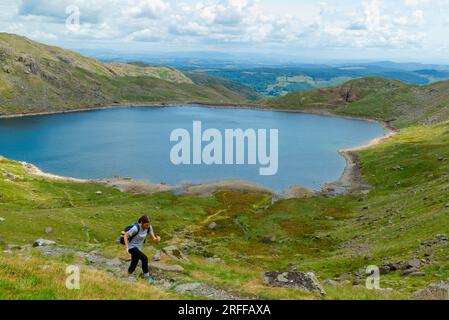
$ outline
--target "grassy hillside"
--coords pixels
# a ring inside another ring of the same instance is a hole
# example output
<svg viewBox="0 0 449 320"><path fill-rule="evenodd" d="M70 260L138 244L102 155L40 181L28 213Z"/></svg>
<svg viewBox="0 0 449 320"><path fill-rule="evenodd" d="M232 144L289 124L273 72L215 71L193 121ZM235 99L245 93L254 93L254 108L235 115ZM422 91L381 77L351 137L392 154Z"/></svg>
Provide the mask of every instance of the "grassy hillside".
<svg viewBox="0 0 449 320"><path fill-rule="evenodd" d="M254 100L262 98L262 95L250 87L242 84L225 79L211 76L205 74L194 72L184 72L185 75L192 80L195 84L200 85L221 85L232 91L239 92L244 95L250 100Z"/></svg>
<svg viewBox="0 0 449 320"><path fill-rule="evenodd" d="M270 288L263 283L263 273L267 271L296 269L316 272L322 281L333 278L339 285L325 287L327 294L324 299L413 299L413 292L430 284L449 278L448 214L449 126L448 122L437 125L410 127L387 143L360 152L364 177L375 189L367 195L340 196L333 198L319 198L283 200L272 205L270 196L255 193L222 191L211 197L178 196L167 193L140 195L126 193L92 184L76 184L52 181L27 175L20 164L4 159L0 161L0 215L6 220L0 223L0 237L4 251L0 255L0 291L3 298L73 298L58 283L64 266L77 260L70 254L57 257L44 256L36 249L27 249L26 245L41 237L56 241L58 246L89 252L95 250L108 257L123 257L123 248L115 243L118 231L141 214L149 211L153 216L156 232L162 236L164 243L146 248L150 258L155 250L170 244L177 244L188 256L190 263L180 263L186 270L185 274L172 276L182 283L199 282L251 297L281 299L316 299L321 297L293 289ZM115 298L116 287L127 286L117 278L108 275L106 270L90 270L103 275L87 281L79 297ZM381 286L394 291L370 291L364 288L365 275L362 270L369 265L395 265L399 269L381 276ZM411 258L420 258L419 276L408 276L401 274ZM173 287L153 293L163 298L180 297ZM131 298L144 298L151 286L141 283ZM272 243L263 243L261 239L267 236L276 238ZM207 226L212 222L218 223L219 228L212 230ZM52 233L46 234L45 227L52 227ZM31 280L28 272L35 270Z"/></svg>
<svg viewBox="0 0 449 320"><path fill-rule="evenodd" d="M276 108L319 111L328 111L339 114L360 117L364 117L393 122L397 127L404 127L415 124L432 124L446 120L449 116L449 82L445 81L426 86L418 86L408 85L399 81L377 77L369 77L350 81L341 86L288 94L284 97L268 100L267 104Z"/></svg>
<svg viewBox="0 0 449 320"><path fill-rule="evenodd" d="M302 91L340 85L350 80L374 76L395 79L413 85L428 85L440 81L449 79L449 73L444 66L416 64L399 64L385 61L362 64L355 64L351 63L336 65L329 65L309 64L282 66L244 66L230 62L219 64L198 60L190 62L186 61L182 68L208 75L227 79L247 85L267 97L279 97L291 92Z"/></svg>
<svg viewBox="0 0 449 320"><path fill-rule="evenodd" d="M0 157L0 299L123 299L122 291L128 292L127 299L205 298L211 291L239 298L296 299L413 299L415 291L449 278L449 198L449 162L448 81L425 87L410 86L395 80L374 77L351 81L338 87L289 94L282 98L264 101L268 107L320 111L392 121L404 129L389 142L361 151L360 156L363 178L374 187L369 194L284 200L274 203L268 194L222 190L209 197L177 195L171 193L143 194L125 193L91 183L73 183L51 180L27 174L22 164ZM190 74L185 75L175 70L122 64L104 64L61 49L41 45L21 37L0 34L0 109L2 114L70 109L118 102L165 101L172 99L225 102L247 101L251 92L231 83ZM166 271L157 272L168 285L154 287L139 280L131 285L124 276L126 265L123 247L116 243L118 232L145 212L152 215L156 232L162 236L163 242L157 245L147 244L144 251L150 256L167 245L176 244L190 261L175 261L163 255L165 267L176 264L186 272ZM268 271L294 270L315 271L321 281L334 280L325 287L328 295L322 296L294 289L274 288L265 285L263 274ZM365 270L370 264L382 267L381 287L391 290L371 291L364 288ZM68 291L64 285L66 265L82 265L81 291ZM46 251L30 246L38 238L53 240L57 243ZM200 283L206 290L187 293L178 289L185 283ZM407 273L409 264L415 265L414 274ZM210 228L213 221L218 227Z"/></svg>
<svg viewBox="0 0 449 320"><path fill-rule="evenodd" d="M228 85L217 83L196 84L184 74L174 69L163 67L146 67L121 63L103 63L84 57L77 53L41 44L20 36L0 32L0 114L30 113L65 110L108 105L114 103L138 102L187 101L219 103L242 103L247 102L248 92L242 93Z"/></svg>

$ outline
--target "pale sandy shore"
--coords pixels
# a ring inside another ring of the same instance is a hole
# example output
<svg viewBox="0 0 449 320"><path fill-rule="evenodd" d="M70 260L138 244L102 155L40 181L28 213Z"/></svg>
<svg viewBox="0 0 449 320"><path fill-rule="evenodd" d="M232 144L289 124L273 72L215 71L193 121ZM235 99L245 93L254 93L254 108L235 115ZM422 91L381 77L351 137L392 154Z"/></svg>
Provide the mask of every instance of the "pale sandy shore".
<svg viewBox="0 0 449 320"><path fill-rule="evenodd" d="M21 162L22 165L26 173L32 175L52 180L67 182L76 183L91 183L92 181L93 180L88 180L69 177L60 176L49 173L44 173L41 169L34 165L26 162Z"/></svg>
<svg viewBox="0 0 449 320"><path fill-rule="evenodd" d="M343 193L351 193L370 192L371 186L364 181L362 173L361 165L358 153L363 150L382 144L388 141L398 134L399 134L399 130L394 130L387 126L384 128L390 132L386 135L375 139L364 145L355 148L339 150L339 152L346 160L346 167L341 177L337 181L326 184L322 187L322 193L323 195Z"/></svg>
<svg viewBox="0 0 449 320"><path fill-rule="evenodd" d="M22 162L26 172L29 174L47 179L75 183L91 183L98 184L103 186L115 188L123 192L127 192L143 194L150 194L162 192L172 192L176 194L183 194L201 196L209 196L220 190L229 190L266 193L277 199L307 198L317 196L334 196L338 194L351 193L369 192L370 186L364 182L358 155L358 151L381 144L389 140L397 134L397 131L392 132L386 136L375 139L366 145L351 149L341 150L340 153L346 160L346 167L341 177L337 181L323 185L320 191L309 189L299 185L295 185L290 187L282 193L277 193L267 188L247 181L235 180L225 180L212 183L175 185L175 186L164 184L156 184L143 181L124 178L115 178L95 180L90 180L59 176L49 173L44 172L33 164Z"/></svg>
<svg viewBox="0 0 449 320"><path fill-rule="evenodd" d="M107 187L115 188L123 192L143 194L150 194L162 192L172 192L178 194L183 194L201 196L209 196L220 190L226 190L243 191L263 193L269 194L273 196L280 196L267 188L246 181L236 180L225 180L212 183L172 185L164 184L155 184L144 181L118 177L116 178L92 180L72 178L55 175L50 173L46 173L34 165L25 162L21 162L27 174L46 179L74 183L89 183L96 184Z"/></svg>
<svg viewBox="0 0 449 320"><path fill-rule="evenodd" d="M280 112L301 113L340 117L344 118L376 122L381 123L389 133L382 137L376 138L366 145L351 149L340 150L339 152L346 160L346 167L342 175L337 181L323 185L320 191L312 190L299 185L292 186L280 194L264 187L250 182L237 180L228 180L195 185L189 184L174 186L163 184L154 184L142 181L119 178L96 180L89 180L60 176L44 172L32 164L23 162L23 166L28 174L54 180L76 183L93 183L116 188L124 192L143 193L172 192L180 194L188 194L202 196L208 196L219 190L236 190L266 193L281 198L300 198L316 196L332 196L336 194L349 193L368 192L371 188L363 180L358 154L360 150L378 145L387 141L396 135L398 131L392 128L386 123L370 119L347 116L337 115L325 110L296 110L269 108L259 105L206 105L201 103L185 102L176 101L163 103L129 103L93 108L86 108L74 110L43 113L8 115L0 116L0 118L10 118L90 111L126 107L144 107L153 108L170 107L183 105L190 106L198 106L212 108L226 108L249 109Z"/></svg>

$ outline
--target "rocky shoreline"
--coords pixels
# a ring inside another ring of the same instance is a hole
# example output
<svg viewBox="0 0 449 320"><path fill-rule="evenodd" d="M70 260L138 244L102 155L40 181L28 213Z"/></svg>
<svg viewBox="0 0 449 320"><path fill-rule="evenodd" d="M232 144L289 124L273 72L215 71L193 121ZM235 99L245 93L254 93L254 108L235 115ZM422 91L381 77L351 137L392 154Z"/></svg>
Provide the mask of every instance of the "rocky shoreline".
<svg viewBox="0 0 449 320"><path fill-rule="evenodd" d="M346 166L342 175L337 181L323 185L320 191L309 189L299 185L295 185L290 187L282 193L277 193L267 188L247 181L235 180L223 180L212 183L173 185L158 183L150 183L145 181L135 180L129 178L117 177L106 179L93 180L59 176L50 173L46 173L36 166L26 162L21 162L26 172L26 173L48 179L74 183L95 183L107 187L115 188L123 192L127 192L143 194L149 194L163 192L172 192L176 194L182 194L206 197L220 190L228 190L267 193L275 199L283 199L306 198L317 196L326 197L332 197L340 194L357 193L365 193L369 192L371 188L363 179L361 165L358 152L364 149L381 144L388 141L398 133L398 131L391 131L389 135L375 139L366 145L351 149L340 150L340 154L346 159Z"/></svg>
<svg viewBox="0 0 449 320"><path fill-rule="evenodd" d="M389 134L385 136L377 138L365 145L350 149L345 149L338 151L346 160L346 167L341 177L337 181L326 184L322 187L322 194L326 195L338 193L365 193L371 191L371 186L364 181L362 171L361 162L359 158L359 151L382 144L388 141L398 134L399 134L399 130L394 130L386 126L385 129L389 131Z"/></svg>
<svg viewBox="0 0 449 320"><path fill-rule="evenodd" d="M159 108L180 107L184 106L189 107L199 106L197 107L216 109L243 109L265 111L276 112L308 114L337 117L347 119L368 121L373 122L380 123L391 132L397 130L388 122L365 117L359 117L341 114L337 114L325 109L306 109L300 110L281 108L275 108L264 104L258 103L233 104L227 103L207 102L187 101L175 100L177 101L163 101L141 102L120 102L101 105L91 107L87 106L82 108L63 110L59 110L44 112L9 114L0 114L0 119L7 119L38 116L60 114L83 112L123 108Z"/></svg>
<svg viewBox="0 0 449 320"><path fill-rule="evenodd" d="M144 107L151 108L179 107L180 106L197 106L215 108L242 108L266 110L262 105L256 104L253 105L249 104L221 104L212 102L210 103L190 101L158 101L156 102L144 102L136 103L130 102L114 103L103 105L63 110L59 110L44 112L37 112L10 114L0 114L0 119L8 119L39 116L62 114L83 112L122 108L140 108Z"/></svg>

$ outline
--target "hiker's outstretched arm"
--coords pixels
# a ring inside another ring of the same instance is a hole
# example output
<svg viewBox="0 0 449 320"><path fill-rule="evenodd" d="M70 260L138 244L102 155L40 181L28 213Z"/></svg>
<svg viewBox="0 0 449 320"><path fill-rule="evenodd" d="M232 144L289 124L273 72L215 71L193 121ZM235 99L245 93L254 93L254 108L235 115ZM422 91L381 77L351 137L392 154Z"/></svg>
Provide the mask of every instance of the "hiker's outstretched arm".
<svg viewBox="0 0 449 320"><path fill-rule="evenodd" d="M153 230L152 226L149 233L149 234L153 242L160 242L161 240L160 236L155 236Z"/></svg>
<svg viewBox="0 0 449 320"><path fill-rule="evenodd" d="M129 247L129 236L128 232L125 232L124 238L125 246L125 250L128 255L129 253L128 249Z"/></svg>

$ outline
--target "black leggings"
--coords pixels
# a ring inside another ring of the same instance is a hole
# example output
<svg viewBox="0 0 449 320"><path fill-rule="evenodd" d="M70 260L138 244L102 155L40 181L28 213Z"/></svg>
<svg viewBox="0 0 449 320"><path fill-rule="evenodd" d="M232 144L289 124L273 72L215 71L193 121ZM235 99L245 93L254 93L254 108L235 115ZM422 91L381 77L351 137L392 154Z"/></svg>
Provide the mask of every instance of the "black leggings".
<svg viewBox="0 0 449 320"><path fill-rule="evenodd" d="M145 274L149 273L148 258L146 255L137 248L133 248L129 250L129 252L132 257L130 266L128 270L129 274L135 273L134 272L140 259L142 262L142 269L144 274Z"/></svg>

